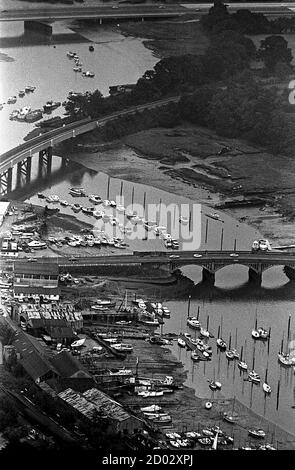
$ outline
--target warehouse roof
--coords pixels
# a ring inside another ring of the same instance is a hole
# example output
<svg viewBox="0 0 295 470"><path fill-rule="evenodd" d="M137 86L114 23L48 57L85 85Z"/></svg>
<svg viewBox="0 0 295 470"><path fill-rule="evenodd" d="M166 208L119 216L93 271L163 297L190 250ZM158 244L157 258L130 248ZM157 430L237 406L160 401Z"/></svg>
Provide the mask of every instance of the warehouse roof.
<svg viewBox="0 0 295 470"><path fill-rule="evenodd" d="M112 398L96 388L93 388L83 393L83 396L89 400L95 405L109 418L119 421L123 421L131 417L130 416L119 403L112 399Z"/></svg>
<svg viewBox="0 0 295 470"><path fill-rule="evenodd" d="M59 295L60 291L60 289L56 287L45 287L41 286L35 287L24 286L16 284L14 284L14 293L16 294L20 293L29 294L35 295L33 294L42 295Z"/></svg>
<svg viewBox="0 0 295 470"><path fill-rule="evenodd" d="M42 263L42 261L38 262L30 263L25 260L23 261L18 260L14 262L14 273L17 274L31 274L31 275L35 274L54 275L58 275L59 273L59 269L57 264L55 263Z"/></svg>

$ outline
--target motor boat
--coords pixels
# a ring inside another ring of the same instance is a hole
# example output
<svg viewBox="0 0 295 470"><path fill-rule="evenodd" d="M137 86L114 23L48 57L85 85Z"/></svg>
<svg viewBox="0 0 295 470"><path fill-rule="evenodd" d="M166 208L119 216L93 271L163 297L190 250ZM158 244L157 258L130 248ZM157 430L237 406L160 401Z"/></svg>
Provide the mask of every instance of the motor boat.
<svg viewBox="0 0 295 470"><path fill-rule="evenodd" d="M202 445L207 446L212 444L211 439L208 437L204 437L206 438L200 438L198 439L198 443L200 443Z"/></svg>
<svg viewBox="0 0 295 470"><path fill-rule="evenodd" d="M30 92L34 92L36 88L35 86L29 86L31 85L25 87L25 91L26 93Z"/></svg>
<svg viewBox="0 0 295 470"><path fill-rule="evenodd" d="M217 338L216 343L218 348L221 348L219 349L225 350L227 347L227 345L225 341L221 338Z"/></svg>
<svg viewBox="0 0 295 470"><path fill-rule="evenodd" d="M227 350L225 354L227 359L230 360L234 360L235 357L234 354L232 350Z"/></svg>
<svg viewBox="0 0 295 470"><path fill-rule="evenodd" d="M258 373L257 374L254 370L252 371L248 374L248 378L251 382L259 384L261 380L261 379Z"/></svg>
<svg viewBox="0 0 295 470"><path fill-rule="evenodd" d="M187 325L193 329L200 329L201 327L201 325L198 319L196 318L198 317L188 317L187 321Z"/></svg>
<svg viewBox="0 0 295 470"><path fill-rule="evenodd" d="M98 219L103 217L104 216L104 212L102 211L94 210L93 212L93 216Z"/></svg>
<svg viewBox="0 0 295 470"><path fill-rule="evenodd" d="M209 387L212 391L221 390L222 386L220 382L214 381L209 381Z"/></svg>
<svg viewBox="0 0 295 470"><path fill-rule="evenodd" d="M250 429L252 430L248 430L248 434L252 437L260 439L261 438L265 438L266 434L262 429Z"/></svg>
<svg viewBox="0 0 295 470"><path fill-rule="evenodd" d="M201 361L200 360L200 356L196 351L192 351L191 354L191 359L195 362Z"/></svg>
<svg viewBox="0 0 295 470"><path fill-rule="evenodd" d="M29 248L38 249L43 249L47 248L47 247L46 243L38 240L34 240L30 242L29 241L28 246Z"/></svg>
<svg viewBox="0 0 295 470"><path fill-rule="evenodd" d="M179 339L177 341L179 346L183 348L186 346L186 342L181 338L177 338Z"/></svg>
<svg viewBox="0 0 295 470"><path fill-rule="evenodd" d="M271 388L267 383L263 383L263 390L265 394L271 394L271 390L272 392Z"/></svg>
<svg viewBox="0 0 295 470"><path fill-rule="evenodd" d="M82 212L87 215L93 215L94 209L90 207L82 207Z"/></svg>

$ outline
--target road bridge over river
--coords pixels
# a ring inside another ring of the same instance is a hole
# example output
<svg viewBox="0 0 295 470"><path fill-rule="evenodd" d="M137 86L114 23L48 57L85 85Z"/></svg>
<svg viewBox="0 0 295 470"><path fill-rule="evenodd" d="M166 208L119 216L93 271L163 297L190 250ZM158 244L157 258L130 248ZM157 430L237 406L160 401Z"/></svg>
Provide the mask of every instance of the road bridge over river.
<svg viewBox="0 0 295 470"><path fill-rule="evenodd" d="M189 265L195 265L201 267L203 274L203 280L214 283L215 277L215 273L226 266L239 264L248 267L249 271L249 280L259 283L261 283L263 272L274 266L283 266L286 274L291 279L295 279L295 253L285 253L272 251L263 253L263 252L254 253L247 251L200 251L196 252L192 251L181 251L171 254L171 252L151 252L136 252L123 254L107 255L67 257L50 258L41 257L42 263L57 263L61 272L75 272L80 271L84 273L98 271L103 267L125 267L150 268L154 270L159 269L163 270L171 274L182 267ZM27 260L18 259L18 263L21 262L27 263ZM32 263L32 274L34 270L34 263Z"/></svg>

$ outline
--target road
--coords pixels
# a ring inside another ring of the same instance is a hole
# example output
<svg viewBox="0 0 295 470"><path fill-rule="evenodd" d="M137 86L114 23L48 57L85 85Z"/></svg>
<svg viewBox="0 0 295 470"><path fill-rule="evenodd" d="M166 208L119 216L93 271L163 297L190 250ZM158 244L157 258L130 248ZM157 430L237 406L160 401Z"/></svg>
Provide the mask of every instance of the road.
<svg viewBox="0 0 295 470"><path fill-rule="evenodd" d="M213 262L220 264L224 263L228 264L235 263L244 264L263 263L273 265L295 265L295 253L279 253L281 252L254 253L247 251L238 251L234 257L232 251L200 251L196 252L190 251L180 251L176 254L171 254L171 252L143 252L134 254L130 253L114 255L62 257L40 258L41 263L57 263L61 268L74 267L113 265L122 266L126 265L147 264L160 263L164 264L173 262L173 264L181 266L186 263L190 264L203 265ZM22 262L27 263L26 259L21 258L16 262ZM34 263L32 263L32 271L34 268ZM194 254L198 255L195 258Z"/></svg>
<svg viewBox="0 0 295 470"><path fill-rule="evenodd" d="M184 3L159 5L153 3L149 3L133 5L113 3L107 5L103 4L95 5L86 3L82 6L78 6L72 5L68 7L57 5L48 7L19 9L11 7L0 10L0 21L17 21L28 20L51 21L69 19L79 19L99 18L103 19L112 18L116 19L125 18L171 17L176 16L180 16L190 11L198 11L198 14L206 14L213 3L193 4L188 4ZM278 3L264 3L260 2L254 3L227 3L230 12L247 8L253 11L268 14L277 14L290 15L294 14L295 6L294 2Z"/></svg>
<svg viewBox="0 0 295 470"><path fill-rule="evenodd" d="M122 116L154 108L178 101L180 97L169 97L171 98L164 99L149 103L137 106L134 106L125 110L119 111L99 119L85 119L72 123L61 128L55 129L32 139L16 147L1 155L0 156L0 174L3 174L7 169L11 168L24 159L42 150L68 139L90 131Z"/></svg>
<svg viewBox="0 0 295 470"><path fill-rule="evenodd" d="M0 13L0 21L21 21L29 20L50 21L70 19L82 19L99 18L103 19L112 18L136 18L141 17L145 18L152 17L168 17L179 16L187 13L187 9L180 5L166 5L160 8L160 6L155 4L123 5L110 4L112 5L82 6L59 7L53 8L27 9L14 9L2 10Z"/></svg>

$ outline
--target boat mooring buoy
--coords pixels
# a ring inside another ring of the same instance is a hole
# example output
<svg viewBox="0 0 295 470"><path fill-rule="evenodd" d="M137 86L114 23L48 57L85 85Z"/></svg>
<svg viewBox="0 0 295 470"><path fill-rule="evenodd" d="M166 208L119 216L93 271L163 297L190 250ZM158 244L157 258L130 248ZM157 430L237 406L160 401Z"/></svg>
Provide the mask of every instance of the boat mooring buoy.
<svg viewBox="0 0 295 470"><path fill-rule="evenodd" d="M212 408L212 403L210 402L206 402L205 406L206 410L207 408L208 410Z"/></svg>

